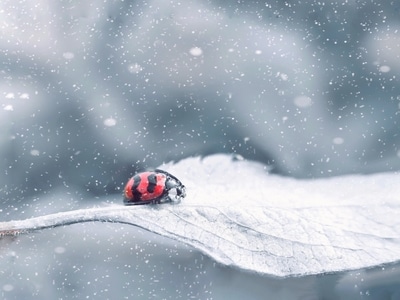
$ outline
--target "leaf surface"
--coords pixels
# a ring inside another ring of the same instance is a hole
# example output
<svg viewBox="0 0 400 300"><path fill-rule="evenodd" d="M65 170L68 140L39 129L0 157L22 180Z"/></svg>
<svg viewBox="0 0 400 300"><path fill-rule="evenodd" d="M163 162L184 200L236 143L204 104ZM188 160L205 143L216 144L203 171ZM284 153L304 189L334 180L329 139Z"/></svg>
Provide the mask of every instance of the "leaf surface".
<svg viewBox="0 0 400 300"><path fill-rule="evenodd" d="M187 187L187 196L180 204L149 205L125 207L119 205L74 211L20 221L1 223L0 228L6 228L4 224L13 223L13 228L40 228L57 224L62 225L84 221L107 221L131 224L190 245L223 264L258 273L281 277L305 275L341 271L375 266L400 260L400 176L396 174L380 174L364 176L355 175L315 180L299 180L268 174L268 168L258 163L234 159L227 155L213 155L203 159L191 158L183 160L176 164L168 164L161 167L177 176Z"/></svg>

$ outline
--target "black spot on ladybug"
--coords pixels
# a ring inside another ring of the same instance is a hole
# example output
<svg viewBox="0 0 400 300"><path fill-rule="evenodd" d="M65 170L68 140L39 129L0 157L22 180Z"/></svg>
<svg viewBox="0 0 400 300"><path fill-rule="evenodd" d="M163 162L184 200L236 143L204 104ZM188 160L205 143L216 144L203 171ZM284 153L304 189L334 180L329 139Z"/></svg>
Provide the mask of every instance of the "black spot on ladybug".
<svg viewBox="0 0 400 300"><path fill-rule="evenodd" d="M136 175L133 177L134 183L132 187L132 193L134 197L134 201L140 201L141 199L141 194L137 189L141 181L141 177L138 175Z"/></svg>
<svg viewBox="0 0 400 300"><path fill-rule="evenodd" d="M157 178L155 173L153 173L148 176L148 183L147 190L149 193L153 193L156 187L157 183Z"/></svg>

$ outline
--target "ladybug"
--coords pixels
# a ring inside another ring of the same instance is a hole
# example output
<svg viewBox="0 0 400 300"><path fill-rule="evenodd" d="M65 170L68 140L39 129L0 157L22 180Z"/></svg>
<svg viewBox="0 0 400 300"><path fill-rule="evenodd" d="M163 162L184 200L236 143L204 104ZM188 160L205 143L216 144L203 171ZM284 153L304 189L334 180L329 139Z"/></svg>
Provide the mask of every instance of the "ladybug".
<svg viewBox="0 0 400 300"><path fill-rule="evenodd" d="M186 196L185 186L176 177L169 173L159 169L153 171L143 172L136 175L129 179L124 189L124 205L148 204L150 203L157 204L171 202L180 202L180 200Z"/></svg>

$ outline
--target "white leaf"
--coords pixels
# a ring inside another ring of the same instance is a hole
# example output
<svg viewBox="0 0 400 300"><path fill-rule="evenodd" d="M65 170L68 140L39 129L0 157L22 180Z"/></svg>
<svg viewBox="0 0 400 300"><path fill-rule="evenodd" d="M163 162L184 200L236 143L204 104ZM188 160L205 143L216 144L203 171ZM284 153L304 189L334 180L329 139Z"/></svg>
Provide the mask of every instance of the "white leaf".
<svg viewBox="0 0 400 300"><path fill-rule="evenodd" d="M305 275L348 270L369 267L400 260L400 176L396 174L381 174L366 176L347 176L328 179L308 180L297 180L268 174L266 167L258 163L241 160L233 160L229 155L216 155L203 158L189 158L174 165L170 164L161 167L178 177L187 186L187 197L179 204L148 205L127 207L117 206L74 211L20 221L0 223L0 230L16 229L21 231L94 220L128 223L191 245L223 264L254 272L276 276Z"/></svg>

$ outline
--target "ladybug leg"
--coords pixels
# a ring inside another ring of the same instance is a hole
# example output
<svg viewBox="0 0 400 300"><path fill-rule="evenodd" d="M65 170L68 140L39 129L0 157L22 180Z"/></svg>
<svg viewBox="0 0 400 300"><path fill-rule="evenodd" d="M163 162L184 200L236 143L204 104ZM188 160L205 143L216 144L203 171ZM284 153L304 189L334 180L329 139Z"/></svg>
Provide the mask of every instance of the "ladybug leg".
<svg viewBox="0 0 400 300"><path fill-rule="evenodd" d="M165 194L151 201L152 204L159 204L164 203L171 202L171 200L168 194Z"/></svg>
<svg viewBox="0 0 400 300"><path fill-rule="evenodd" d="M181 200L177 201L174 196L173 198L167 193L161 197L158 201L160 201L157 203L179 203L180 201Z"/></svg>
<svg viewBox="0 0 400 300"><path fill-rule="evenodd" d="M163 203L170 203L175 201L170 197L170 195L168 193L162 197L163 201Z"/></svg>
<svg viewBox="0 0 400 300"><path fill-rule="evenodd" d="M155 199L150 203L155 204L160 204L162 199L162 197L160 197Z"/></svg>
<svg viewBox="0 0 400 300"><path fill-rule="evenodd" d="M185 197L186 193L185 192L185 187L182 185L181 185L176 189L177 193L177 196L180 197Z"/></svg>

